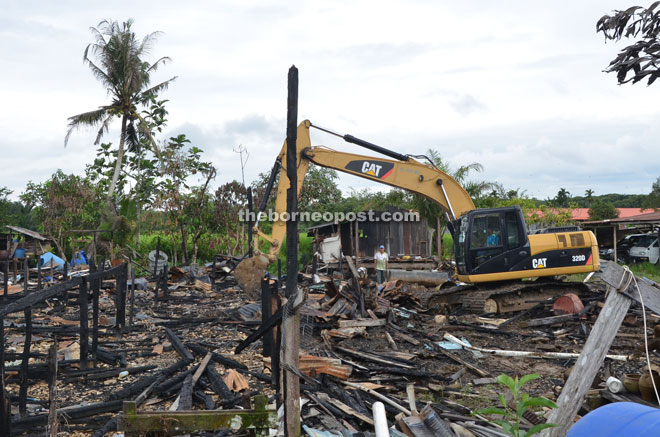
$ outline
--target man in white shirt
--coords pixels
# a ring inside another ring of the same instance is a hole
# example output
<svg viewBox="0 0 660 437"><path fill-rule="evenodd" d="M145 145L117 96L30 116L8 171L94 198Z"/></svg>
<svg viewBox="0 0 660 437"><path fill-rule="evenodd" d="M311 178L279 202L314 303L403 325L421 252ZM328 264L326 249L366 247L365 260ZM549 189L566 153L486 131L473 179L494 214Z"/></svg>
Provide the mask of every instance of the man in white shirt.
<svg viewBox="0 0 660 437"><path fill-rule="evenodd" d="M389 259L388 255L385 251L384 245L380 245L379 252L375 255L374 259L377 276L377 283L380 284L384 283L386 280L386 274L388 267L388 259Z"/></svg>

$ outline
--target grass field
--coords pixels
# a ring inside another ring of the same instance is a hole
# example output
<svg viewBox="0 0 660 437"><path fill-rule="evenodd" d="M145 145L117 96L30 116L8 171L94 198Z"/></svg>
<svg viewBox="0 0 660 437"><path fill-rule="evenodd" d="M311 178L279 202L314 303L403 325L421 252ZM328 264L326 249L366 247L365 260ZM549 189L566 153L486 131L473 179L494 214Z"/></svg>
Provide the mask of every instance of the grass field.
<svg viewBox="0 0 660 437"><path fill-rule="evenodd" d="M636 276L641 277L645 277L657 283L660 283L660 266L656 264L644 263L640 263L636 264L629 264L630 269Z"/></svg>

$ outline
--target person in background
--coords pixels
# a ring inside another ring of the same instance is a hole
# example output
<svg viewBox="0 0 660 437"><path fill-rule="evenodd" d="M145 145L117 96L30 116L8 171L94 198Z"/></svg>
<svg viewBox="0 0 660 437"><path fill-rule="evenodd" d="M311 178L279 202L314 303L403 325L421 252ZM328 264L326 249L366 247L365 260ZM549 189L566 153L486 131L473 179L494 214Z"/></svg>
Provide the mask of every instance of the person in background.
<svg viewBox="0 0 660 437"><path fill-rule="evenodd" d="M377 283L380 284L384 283L386 280L386 274L388 267L388 259L389 259L388 255L385 251L384 245L380 245L379 252L375 255L374 259L377 276Z"/></svg>
<svg viewBox="0 0 660 437"><path fill-rule="evenodd" d="M490 229L488 230L487 245L488 246L498 246L499 244L499 239L498 235L495 234L494 230Z"/></svg>

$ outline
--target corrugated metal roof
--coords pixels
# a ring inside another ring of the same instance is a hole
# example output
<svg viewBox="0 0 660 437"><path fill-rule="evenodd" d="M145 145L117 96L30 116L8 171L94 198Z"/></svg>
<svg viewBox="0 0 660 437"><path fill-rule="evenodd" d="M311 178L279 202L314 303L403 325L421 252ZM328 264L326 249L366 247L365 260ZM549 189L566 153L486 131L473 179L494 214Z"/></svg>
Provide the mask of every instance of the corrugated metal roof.
<svg viewBox="0 0 660 437"><path fill-rule="evenodd" d="M7 225L6 227L11 230L24 235L43 241L49 240L49 238L47 238L34 231L29 230L21 227Z"/></svg>

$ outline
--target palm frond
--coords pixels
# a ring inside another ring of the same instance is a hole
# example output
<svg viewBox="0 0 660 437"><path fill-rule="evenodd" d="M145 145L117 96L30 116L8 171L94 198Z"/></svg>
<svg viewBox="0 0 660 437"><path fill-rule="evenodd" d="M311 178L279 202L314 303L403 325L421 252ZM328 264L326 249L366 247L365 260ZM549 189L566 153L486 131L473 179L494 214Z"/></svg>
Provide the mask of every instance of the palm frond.
<svg viewBox="0 0 660 437"><path fill-rule="evenodd" d="M99 81L103 83L107 90L116 94L116 90L115 85L109 75L95 64L87 55L87 50L86 48L84 62L88 65L94 75Z"/></svg>
<svg viewBox="0 0 660 437"><path fill-rule="evenodd" d="M96 110L91 111L79 114L69 117L68 129L64 142L65 148L73 130L83 127L94 127L106 117L111 106L103 106Z"/></svg>
<svg viewBox="0 0 660 437"><path fill-rule="evenodd" d="M160 65L164 65L170 62L171 62L171 58L167 57L162 57L149 66L145 71L145 73L149 74L154 71L156 71Z"/></svg>
<svg viewBox="0 0 660 437"><path fill-rule="evenodd" d="M152 47L158 38L163 32L159 31L155 31L145 36L142 41L139 47L139 54L149 54Z"/></svg>
<svg viewBox="0 0 660 437"><path fill-rule="evenodd" d="M125 140L126 144L126 150L130 152L134 152L138 150L140 141L138 134L138 130L137 130L134 122L134 118L131 118L128 124L127 124Z"/></svg>
<svg viewBox="0 0 660 437"><path fill-rule="evenodd" d="M110 114L103 120L101 127L98 132L94 145L96 145L100 144L100 142L104 134L108 132L109 127L109 123L110 123L114 115Z"/></svg>
<svg viewBox="0 0 660 437"><path fill-rule="evenodd" d="M178 75L171 78L152 87L140 92L139 100L144 103L144 102L149 101L150 98L156 95L160 92L167 89L170 83L178 78Z"/></svg>

